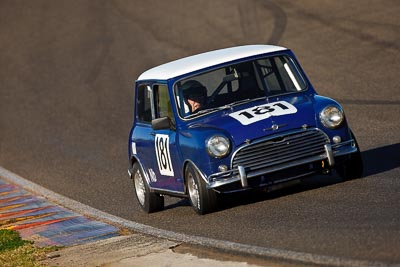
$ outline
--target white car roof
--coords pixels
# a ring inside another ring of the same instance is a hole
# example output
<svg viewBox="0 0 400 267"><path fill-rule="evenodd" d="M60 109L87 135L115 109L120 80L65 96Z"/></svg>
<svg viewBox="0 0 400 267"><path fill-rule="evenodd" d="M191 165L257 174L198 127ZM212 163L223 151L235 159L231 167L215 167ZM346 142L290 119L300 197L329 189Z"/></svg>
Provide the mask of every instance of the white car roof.
<svg viewBox="0 0 400 267"><path fill-rule="evenodd" d="M138 81L154 79L159 80L165 80L179 76L188 73L227 62L233 61L239 59L258 55L268 53L280 51L287 49L283 47L270 45L246 45L244 46L240 46L216 50L200 54L187 57L157 66L146 71L139 76Z"/></svg>

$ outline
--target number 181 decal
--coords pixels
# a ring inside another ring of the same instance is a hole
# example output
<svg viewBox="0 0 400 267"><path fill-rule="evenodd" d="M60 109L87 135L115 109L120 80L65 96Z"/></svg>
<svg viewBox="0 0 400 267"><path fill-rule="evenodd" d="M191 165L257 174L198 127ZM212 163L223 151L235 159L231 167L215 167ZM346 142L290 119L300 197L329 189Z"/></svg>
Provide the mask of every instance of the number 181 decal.
<svg viewBox="0 0 400 267"><path fill-rule="evenodd" d="M247 109L241 110L228 115L239 121L243 125L248 125L258 121L266 119L272 116L278 116L296 113L297 111L296 107L289 103L285 101L279 101L264 105L252 107Z"/></svg>
<svg viewBox="0 0 400 267"><path fill-rule="evenodd" d="M161 175L170 176L174 176L169 148L169 137L168 135L160 134L156 134L155 139L155 148L157 161L160 172Z"/></svg>

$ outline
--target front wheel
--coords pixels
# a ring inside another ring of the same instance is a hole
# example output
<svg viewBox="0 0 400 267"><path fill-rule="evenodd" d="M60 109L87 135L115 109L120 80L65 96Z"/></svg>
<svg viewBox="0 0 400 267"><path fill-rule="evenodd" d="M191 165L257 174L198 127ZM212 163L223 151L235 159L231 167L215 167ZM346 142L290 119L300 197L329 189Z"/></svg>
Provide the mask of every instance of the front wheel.
<svg viewBox="0 0 400 267"><path fill-rule="evenodd" d="M135 194L137 199L140 206L145 212L150 213L162 210L164 209L164 197L158 194L151 192L141 169L138 163L134 163L132 170L134 187L135 189Z"/></svg>
<svg viewBox="0 0 400 267"><path fill-rule="evenodd" d="M339 175L345 180L349 180L359 178L361 178L363 174L363 163L361 154L359 146L356 139L355 135L351 132L351 134L354 140L356 148L357 148L357 152L350 154L348 158L345 162L338 166L336 169Z"/></svg>
<svg viewBox="0 0 400 267"><path fill-rule="evenodd" d="M186 183L190 201L192 206L197 213L201 215L209 213L215 211L217 207L217 194L215 191L206 188L206 184L197 170L189 163L185 170Z"/></svg>

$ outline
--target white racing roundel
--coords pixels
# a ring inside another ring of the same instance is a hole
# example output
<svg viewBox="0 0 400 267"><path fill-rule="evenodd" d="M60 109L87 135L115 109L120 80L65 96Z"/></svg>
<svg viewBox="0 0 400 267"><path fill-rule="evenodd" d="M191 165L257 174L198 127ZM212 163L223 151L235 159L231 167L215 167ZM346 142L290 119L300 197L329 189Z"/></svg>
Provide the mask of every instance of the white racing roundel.
<svg viewBox="0 0 400 267"><path fill-rule="evenodd" d="M239 121L243 125L248 125L256 122L262 120L266 119L272 116L278 116L297 113L296 107L289 103L285 101L279 101L263 105L257 106L242 110L229 114L233 118Z"/></svg>

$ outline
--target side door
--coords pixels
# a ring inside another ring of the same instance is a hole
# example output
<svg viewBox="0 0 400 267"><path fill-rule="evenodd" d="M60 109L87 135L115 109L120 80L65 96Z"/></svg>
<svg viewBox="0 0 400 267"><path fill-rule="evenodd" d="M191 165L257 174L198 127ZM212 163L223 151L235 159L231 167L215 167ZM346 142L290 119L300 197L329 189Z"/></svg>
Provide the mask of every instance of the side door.
<svg viewBox="0 0 400 267"><path fill-rule="evenodd" d="M138 85L135 95L135 126L132 131L131 138L131 149L132 155L136 157L142 168L149 185L151 186L155 179L151 172L152 167L152 163L154 160L154 140L152 124L154 110L153 105L153 96L151 86L148 84L145 83Z"/></svg>
<svg viewBox="0 0 400 267"><path fill-rule="evenodd" d="M179 149L177 146L177 135L173 125L175 125L175 120L173 112L167 84L153 84L152 89L154 104L154 119L168 118L170 122L171 127L162 127L162 129L152 130L151 135L153 136L154 156L154 160L152 166L153 178L155 178L154 187L163 190L178 192L183 192L184 189L182 180L180 176L181 171L180 170L181 163L179 155Z"/></svg>
<svg viewBox="0 0 400 267"><path fill-rule="evenodd" d="M142 167L149 185L152 189L171 191L175 193L183 193L184 188L181 176L179 155L176 143L177 134L173 128L165 127L155 130L152 126L152 120L168 117L172 125L175 123L168 91L167 84L144 84L138 85L136 100L136 124L132 134L132 152L138 159Z"/></svg>

